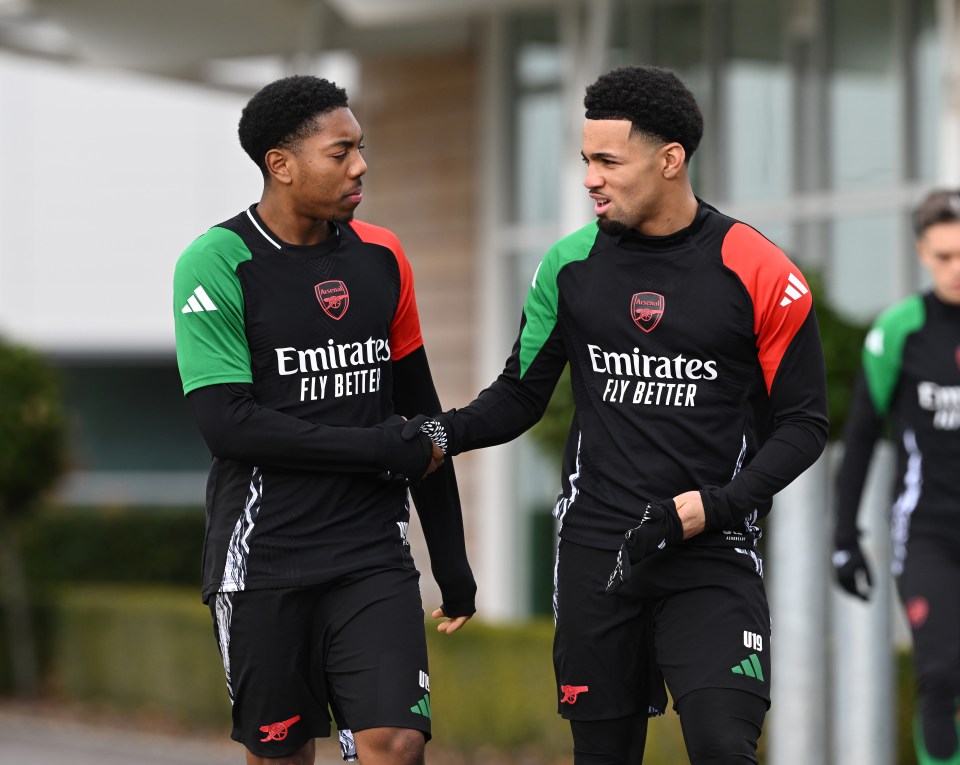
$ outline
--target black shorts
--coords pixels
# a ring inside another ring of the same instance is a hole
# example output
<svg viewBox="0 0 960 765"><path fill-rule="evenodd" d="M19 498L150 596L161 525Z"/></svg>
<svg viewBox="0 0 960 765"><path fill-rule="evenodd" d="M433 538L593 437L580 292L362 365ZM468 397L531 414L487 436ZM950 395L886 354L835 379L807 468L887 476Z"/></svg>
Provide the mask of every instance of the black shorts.
<svg viewBox="0 0 960 765"><path fill-rule="evenodd" d="M622 717L645 711L650 715L663 714L666 704L664 679L675 702L691 691L706 688L731 688L747 691L769 702L770 674L770 618L761 574L762 564L756 554L731 549L680 545L655 554L634 567L630 581L614 594L605 594L605 588L616 561L616 551L589 548L561 539L556 570L554 663L558 689L558 711L566 719L595 720Z"/></svg>
<svg viewBox="0 0 960 765"><path fill-rule="evenodd" d="M233 708L233 737L258 757L278 757L292 754L312 738L330 736L330 709L337 723L344 759L355 759L352 731L381 727L417 728L429 741L431 734L428 669L423 610L417 570L390 569L373 572L361 572L329 584L301 588L257 590L217 594L210 602L216 636L225 667Z"/></svg>

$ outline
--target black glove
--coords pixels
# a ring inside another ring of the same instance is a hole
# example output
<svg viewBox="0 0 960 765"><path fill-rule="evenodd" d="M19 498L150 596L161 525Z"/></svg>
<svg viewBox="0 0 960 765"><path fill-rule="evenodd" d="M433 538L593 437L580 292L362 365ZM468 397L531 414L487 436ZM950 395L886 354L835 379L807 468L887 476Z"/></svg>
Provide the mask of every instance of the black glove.
<svg viewBox="0 0 960 765"><path fill-rule="evenodd" d="M385 453L385 471L379 475L383 480L399 482L409 486L418 483L429 467L433 454L433 443L430 437L411 426L412 421L405 420L397 414L378 426L384 431Z"/></svg>
<svg viewBox="0 0 960 765"><path fill-rule="evenodd" d="M626 532L625 539L618 553L616 565L608 580L606 592L611 593L620 588L631 577L631 564L636 564L651 554L683 540L683 527L673 498L653 503L648 503L639 525Z"/></svg>
<svg viewBox="0 0 960 765"><path fill-rule="evenodd" d="M832 561L835 571L838 584L848 593L865 601L869 601L872 585L872 577L868 563L862 551L858 542L854 541L851 545L836 549L832 557Z"/></svg>

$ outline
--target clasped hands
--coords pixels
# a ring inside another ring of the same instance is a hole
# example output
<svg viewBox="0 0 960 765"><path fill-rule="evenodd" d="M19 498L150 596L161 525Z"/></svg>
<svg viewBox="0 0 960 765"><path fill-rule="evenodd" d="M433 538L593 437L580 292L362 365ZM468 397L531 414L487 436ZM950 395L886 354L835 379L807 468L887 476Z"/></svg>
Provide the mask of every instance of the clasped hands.
<svg viewBox="0 0 960 765"><path fill-rule="evenodd" d="M386 480L396 481L409 485L415 484L438 469L444 462L447 440L446 430L438 420L421 414L407 420L399 415L394 415L378 427L383 429L386 441L386 469L380 476Z"/></svg>

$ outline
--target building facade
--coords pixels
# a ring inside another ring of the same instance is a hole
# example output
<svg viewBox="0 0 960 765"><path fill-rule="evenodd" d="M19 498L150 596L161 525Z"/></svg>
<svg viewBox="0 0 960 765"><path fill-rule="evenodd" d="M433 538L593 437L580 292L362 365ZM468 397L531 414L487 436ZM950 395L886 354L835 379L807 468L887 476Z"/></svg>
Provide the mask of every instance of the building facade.
<svg viewBox="0 0 960 765"><path fill-rule="evenodd" d="M132 21L94 0L0 4L0 82L10 107L0 119L0 143L11 169L0 183L0 227L9 248L0 255L0 332L48 351L64 372L72 418L75 469L60 491L61 502L78 504L191 504L201 499L207 454L180 395L173 350L169 280L176 257L194 236L258 198L260 177L235 143L235 121L248 95L274 76L298 70L328 75L335 56L366 135L370 169L361 217L395 229L413 262L428 352L444 406L463 406L498 374L515 338L525 288L548 245L591 218L578 155L583 87L612 65L650 63L674 68L692 88L704 112L706 136L691 165L699 196L757 227L826 284L822 299L861 321L920 285L907 211L933 185L960 182L956 71L959 0L501 0L275 3L275 27L312 33L261 36L263 50L231 48L222 36L244 39L243 26L272 24L270 15L247 18L219 2L170 4L155 24ZM526 439L458 459L472 561L480 582L479 606L485 618L507 620L545 609L543 573L550 565L551 526L543 521L560 485L556 467ZM179 59L164 58L157 40L186 28ZM59 30L54 43L29 42L27 31L45 25Z"/></svg>

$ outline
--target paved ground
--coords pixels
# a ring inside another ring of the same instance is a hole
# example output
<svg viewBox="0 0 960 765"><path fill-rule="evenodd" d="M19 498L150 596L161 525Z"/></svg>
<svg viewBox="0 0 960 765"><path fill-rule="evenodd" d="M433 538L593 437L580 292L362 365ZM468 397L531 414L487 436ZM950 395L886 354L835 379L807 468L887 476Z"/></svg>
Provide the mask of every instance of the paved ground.
<svg viewBox="0 0 960 765"><path fill-rule="evenodd" d="M0 765L152 765L244 765L243 749L236 743L206 736L151 733L113 726L101 720L91 721L67 715L48 716L39 710L0 708ZM317 765L338 765L342 763L334 741L318 742L323 752L318 752Z"/></svg>
<svg viewBox="0 0 960 765"><path fill-rule="evenodd" d="M0 698L0 765L169 765L244 765L244 750L240 745L229 740L227 733L185 733L169 729L169 724L140 716L127 722L83 706L75 707L44 702L27 704ZM510 755L494 752L478 752L471 755L456 754L433 743L427 749L427 761L432 765L570 765L570 758L551 758L528 753ZM343 765L336 738L317 740L317 765Z"/></svg>

